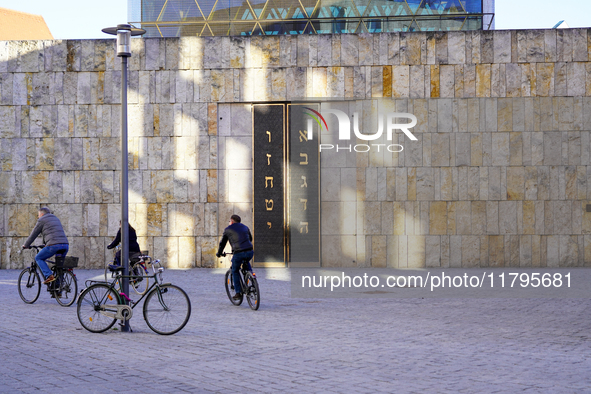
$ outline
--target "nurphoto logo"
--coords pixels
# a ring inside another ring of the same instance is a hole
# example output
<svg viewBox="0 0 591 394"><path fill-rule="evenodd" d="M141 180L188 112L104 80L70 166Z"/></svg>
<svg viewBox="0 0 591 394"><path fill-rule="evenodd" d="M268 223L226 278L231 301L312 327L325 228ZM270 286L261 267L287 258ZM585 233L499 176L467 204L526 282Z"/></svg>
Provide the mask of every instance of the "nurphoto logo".
<svg viewBox="0 0 591 394"><path fill-rule="evenodd" d="M394 133L398 130L402 132L412 141L417 141L417 139L410 130L417 124L417 118L413 114L405 113L390 112L386 113L378 112L378 130L372 134L366 134L361 132L359 128L360 117L358 112L354 112L352 116L353 118L353 131L356 138L365 141L375 141L381 138L385 131L387 141L392 141ZM310 112L304 113L310 117L307 120L307 132L308 140L312 140L313 136L312 129L314 120L317 123L320 131L324 128L328 133L330 131L324 115L332 115L336 116L338 123L338 137L339 141L351 141L351 119L345 112L335 109L322 109L320 112L308 107L304 108ZM368 152L374 148L379 153L382 148L390 152L400 152L404 149L402 145L398 144L378 144L380 143L347 145L322 143L318 145L320 152L328 150L355 152ZM404 123L399 123L398 119L410 119L410 122Z"/></svg>

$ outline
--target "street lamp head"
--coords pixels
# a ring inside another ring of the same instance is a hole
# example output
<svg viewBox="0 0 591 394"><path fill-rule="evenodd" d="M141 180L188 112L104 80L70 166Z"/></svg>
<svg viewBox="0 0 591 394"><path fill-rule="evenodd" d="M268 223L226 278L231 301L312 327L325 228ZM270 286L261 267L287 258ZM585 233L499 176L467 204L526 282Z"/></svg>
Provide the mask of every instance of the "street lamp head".
<svg viewBox="0 0 591 394"><path fill-rule="evenodd" d="M136 36L141 35L146 33L145 29L135 28L128 24L120 24L116 27L112 27L101 29L104 33L117 36L117 57L131 57L131 36Z"/></svg>

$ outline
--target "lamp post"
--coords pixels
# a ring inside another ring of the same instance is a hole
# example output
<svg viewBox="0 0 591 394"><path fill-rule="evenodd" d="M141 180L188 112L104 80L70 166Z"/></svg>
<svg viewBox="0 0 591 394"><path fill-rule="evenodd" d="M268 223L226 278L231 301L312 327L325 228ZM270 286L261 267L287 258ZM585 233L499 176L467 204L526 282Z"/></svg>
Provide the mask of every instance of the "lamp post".
<svg viewBox="0 0 591 394"><path fill-rule="evenodd" d="M121 143L122 165L121 188L121 262L124 268L123 291L127 296L129 293L129 242L128 209L128 141L127 118L127 73L128 69L127 62L127 58L131 56L131 36L136 36L145 34L146 30L135 28L127 24L120 24L115 27L105 28L101 30L105 33L117 36L117 56L121 58L122 63L121 100ZM129 320L125 320L122 330L124 332L130 332ZM123 301L127 304L127 300Z"/></svg>

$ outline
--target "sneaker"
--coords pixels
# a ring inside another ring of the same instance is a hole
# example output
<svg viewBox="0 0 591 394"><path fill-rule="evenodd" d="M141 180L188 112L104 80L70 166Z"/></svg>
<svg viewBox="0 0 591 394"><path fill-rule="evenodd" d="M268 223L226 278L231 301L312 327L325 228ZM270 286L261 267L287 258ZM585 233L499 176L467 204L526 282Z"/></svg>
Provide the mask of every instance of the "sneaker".
<svg viewBox="0 0 591 394"><path fill-rule="evenodd" d="M55 279L55 278L53 274L49 276L43 283L44 284L48 284L56 280Z"/></svg>
<svg viewBox="0 0 591 394"><path fill-rule="evenodd" d="M237 293L231 298L234 300L238 300L242 299L242 295L241 293Z"/></svg>

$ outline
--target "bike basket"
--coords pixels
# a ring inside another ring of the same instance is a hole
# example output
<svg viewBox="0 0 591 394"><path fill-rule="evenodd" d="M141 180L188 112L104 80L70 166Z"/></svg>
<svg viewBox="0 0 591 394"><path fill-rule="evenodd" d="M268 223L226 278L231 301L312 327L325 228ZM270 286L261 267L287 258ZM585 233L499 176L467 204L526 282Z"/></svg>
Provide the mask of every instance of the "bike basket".
<svg viewBox="0 0 591 394"><path fill-rule="evenodd" d="M56 266L58 266L64 268L74 268L78 266L78 262L79 258L77 257L65 256L67 257L57 257L55 258Z"/></svg>

